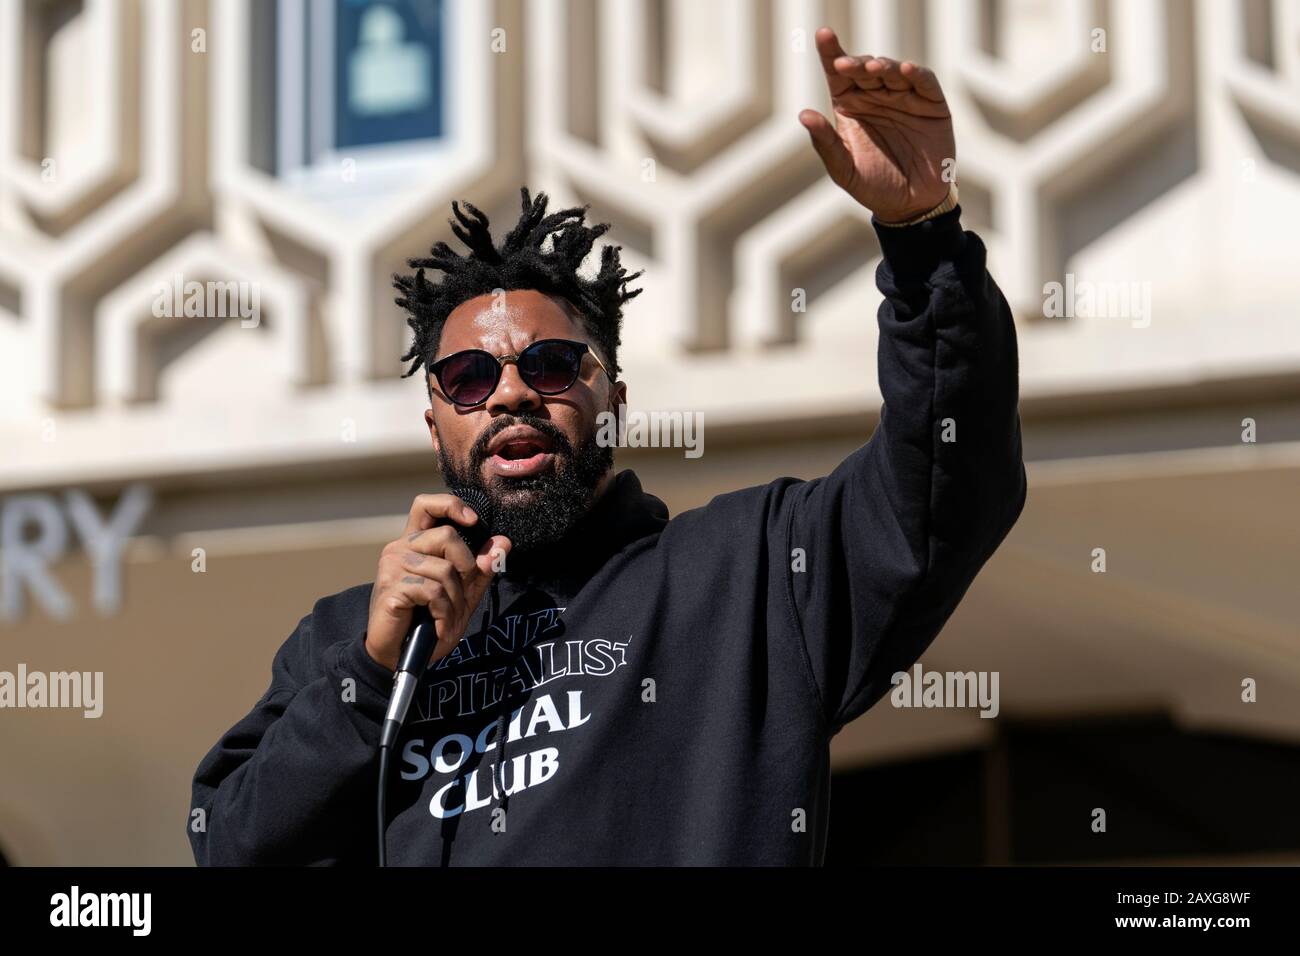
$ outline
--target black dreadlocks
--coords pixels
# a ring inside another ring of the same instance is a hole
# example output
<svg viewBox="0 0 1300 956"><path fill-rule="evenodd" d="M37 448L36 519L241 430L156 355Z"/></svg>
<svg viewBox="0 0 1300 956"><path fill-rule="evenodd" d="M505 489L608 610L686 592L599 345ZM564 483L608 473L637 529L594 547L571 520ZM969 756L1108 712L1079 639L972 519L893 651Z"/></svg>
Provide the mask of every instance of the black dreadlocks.
<svg viewBox="0 0 1300 956"><path fill-rule="evenodd" d="M454 201L451 206L458 222L450 221L453 231L471 251L462 257L440 240L431 249L429 258L409 258L406 264L417 271L412 275L393 274L393 285L400 293L395 302L410 314L407 323L414 332L413 344L401 360L413 360L403 378L432 365L447 316L462 302L497 290L528 289L565 298L575 307L615 378L621 372L617 360L623 304L643 291L627 289L627 284L643 272L628 274L620 262L620 246L602 246L600 268L594 278L584 278L577 271L597 239L609 229L609 224L585 225L587 206L568 208L547 215L548 195L540 192L534 201L526 187L521 188L522 210L518 221L499 247L494 246L487 217L471 203L463 201L468 217ZM436 285L426 281L425 268L442 270L446 277ZM555 235L550 253L541 250L546 237Z"/></svg>

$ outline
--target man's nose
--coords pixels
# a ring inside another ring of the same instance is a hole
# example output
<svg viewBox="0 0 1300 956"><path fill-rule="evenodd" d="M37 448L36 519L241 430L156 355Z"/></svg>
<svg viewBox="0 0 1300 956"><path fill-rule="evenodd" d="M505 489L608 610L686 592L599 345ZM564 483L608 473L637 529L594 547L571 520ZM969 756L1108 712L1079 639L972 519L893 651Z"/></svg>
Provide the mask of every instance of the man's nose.
<svg viewBox="0 0 1300 956"><path fill-rule="evenodd" d="M501 378L495 390L486 402L486 408L491 413L515 413L522 410L536 410L541 407L542 396L525 383L519 374L517 365L511 361L503 366Z"/></svg>

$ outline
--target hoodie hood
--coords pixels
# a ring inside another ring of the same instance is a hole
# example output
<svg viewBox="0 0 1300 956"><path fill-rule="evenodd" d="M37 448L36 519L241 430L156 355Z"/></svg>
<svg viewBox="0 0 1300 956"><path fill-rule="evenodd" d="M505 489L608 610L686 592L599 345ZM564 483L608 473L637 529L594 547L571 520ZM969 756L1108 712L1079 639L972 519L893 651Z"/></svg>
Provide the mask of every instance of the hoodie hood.
<svg viewBox="0 0 1300 956"><path fill-rule="evenodd" d="M516 586L557 587L564 592L567 586L575 591L601 567L609 557L637 540L662 531L669 519L668 509L660 499L643 491L640 481L632 470L624 470L614 475L604 493L561 541L532 552L508 555L506 569L499 577Z"/></svg>

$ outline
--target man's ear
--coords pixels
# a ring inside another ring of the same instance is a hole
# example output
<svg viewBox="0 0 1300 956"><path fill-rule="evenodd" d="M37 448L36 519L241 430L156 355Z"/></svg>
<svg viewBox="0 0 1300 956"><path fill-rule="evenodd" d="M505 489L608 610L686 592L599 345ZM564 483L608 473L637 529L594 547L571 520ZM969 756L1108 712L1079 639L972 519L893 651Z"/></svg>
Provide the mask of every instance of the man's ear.
<svg viewBox="0 0 1300 956"><path fill-rule="evenodd" d="M435 453L440 454L440 441L434 419L433 411L431 408L424 411L424 418L429 429L432 443Z"/></svg>
<svg viewBox="0 0 1300 956"><path fill-rule="evenodd" d="M610 410L617 416L619 406L626 405L627 401L627 383L621 380L610 386L609 399Z"/></svg>

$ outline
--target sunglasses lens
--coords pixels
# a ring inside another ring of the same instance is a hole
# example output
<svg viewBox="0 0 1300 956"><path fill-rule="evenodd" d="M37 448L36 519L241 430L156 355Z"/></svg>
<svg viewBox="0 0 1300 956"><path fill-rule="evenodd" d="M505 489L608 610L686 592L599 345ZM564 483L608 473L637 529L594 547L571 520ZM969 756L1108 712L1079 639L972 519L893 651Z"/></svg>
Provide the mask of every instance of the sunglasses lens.
<svg viewBox="0 0 1300 956"><path fill-rule="evenodd" d="M484 352L470 351L452 356L448 362L440 368L439 382L446 395L456 404L473 405L485 401L491 394L495 387L500 366L496 359Z"/></svg>
<svg viewBox="0 0 1300 956"><path fill-rule="evenodd" d="M571 387L578 376L582 354L580 350L562 342L544 342L527 348L519 357L519 370L521 375L535 391L541 394L557 394Z"/></svg>

